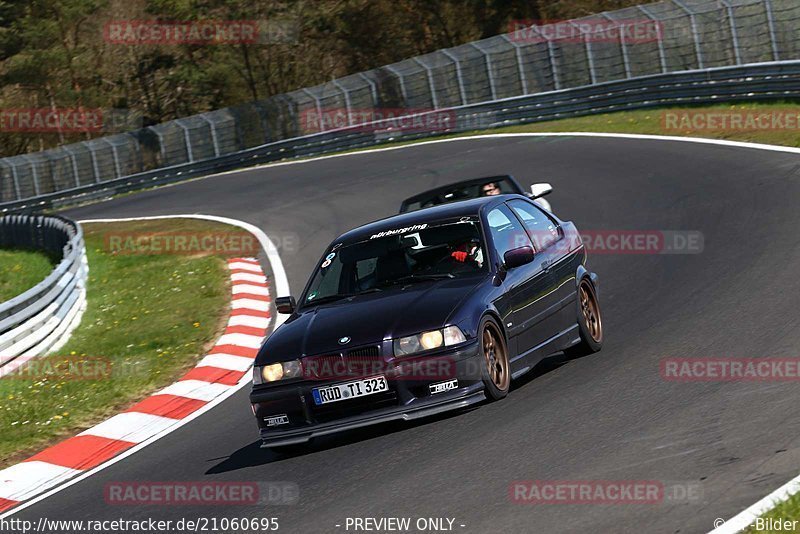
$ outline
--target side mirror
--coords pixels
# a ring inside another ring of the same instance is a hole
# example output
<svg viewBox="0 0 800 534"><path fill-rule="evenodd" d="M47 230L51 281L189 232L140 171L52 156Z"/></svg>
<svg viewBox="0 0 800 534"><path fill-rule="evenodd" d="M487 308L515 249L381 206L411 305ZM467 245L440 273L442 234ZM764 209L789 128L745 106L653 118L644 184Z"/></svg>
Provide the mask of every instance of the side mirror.
<svg viewBox="0 0 800 534"><path fill-rule="evenodd" d="M534 257L534 250L529 246L524 246L522 247L506 251L504 255L504 267L508 270L527 264L533 261Z"/></svg>
<svg viewBox="0 0 800 534"><path fill-rule="evenodd" d="M550 194L553 190L553 186L549 183L536 183L531 186L531 194L530 198L534 199Z"/></svg>
<svg viewBox="0 0 800 534"><path fill-rule="evenodd" d="M294 296L289 296L287 297L279 297L275 299L276 308L279 313L284 314L291 314L295 311L296 307L296 302Z"/></svg>

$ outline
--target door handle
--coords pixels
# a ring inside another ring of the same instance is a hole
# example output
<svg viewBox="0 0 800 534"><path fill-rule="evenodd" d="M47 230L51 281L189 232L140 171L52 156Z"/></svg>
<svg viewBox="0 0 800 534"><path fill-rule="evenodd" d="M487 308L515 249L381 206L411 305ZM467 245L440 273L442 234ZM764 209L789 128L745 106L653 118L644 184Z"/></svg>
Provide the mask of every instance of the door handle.
<svg viewBox="0 0 800 534"><path fill-rule="evenodd" d="M547 273L550 271L552 264L552 262L550 261L544 260L546 261L543 261L541 265L542 265L543 272Z"/></svg>

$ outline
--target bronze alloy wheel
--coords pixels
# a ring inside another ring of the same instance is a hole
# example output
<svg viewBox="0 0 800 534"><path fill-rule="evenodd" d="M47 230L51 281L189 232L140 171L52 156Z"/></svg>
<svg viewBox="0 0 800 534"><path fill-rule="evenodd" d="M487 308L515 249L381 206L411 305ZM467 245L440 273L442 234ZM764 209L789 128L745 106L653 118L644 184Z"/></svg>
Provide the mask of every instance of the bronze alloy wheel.
<svg viewBox="0 0 800 534"><path fill-rule="evenodd" d="M487 322L484 327L482 336L483 340L483 352L487 368L489 378L494 386L499 390L503 392L509 388L510 376L509 364L506 350L502 335L495 324L492 322Z"/></svg>
<svg viewBox="0 0 800 534"><path fill-rule="evenodd" d="M587 332L595 343L601 343L603 338L602 321L598 302L593 288L587 280L583 280L580 285L579 290L580 307Z"/></svg>

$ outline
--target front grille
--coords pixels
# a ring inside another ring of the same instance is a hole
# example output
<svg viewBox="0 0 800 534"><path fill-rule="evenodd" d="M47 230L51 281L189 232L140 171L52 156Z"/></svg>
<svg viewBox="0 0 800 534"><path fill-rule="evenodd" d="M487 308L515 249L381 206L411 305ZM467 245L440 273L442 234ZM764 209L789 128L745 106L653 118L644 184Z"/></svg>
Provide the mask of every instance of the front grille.
<svg viewBox="0 0 800 534"><path fill-rule="evenodd" d="M342 357L339 353L334 355L324 355L308 357L302 359L303 375L305 378L317 380L325 380L335 378L336 374L341 372L340 370L343 362Z"/></svg>
<svg viewBox="0 0 800 534"><path fill-rule="evenodd" d="M378 359L380 356L380 350L378 346L367 346L369 347L364 347L352 349L347 352L347 357L350 358L356 357L360 359L363 358L369 358Z"/></svg>
<svg viewBox="0 0 800 534"><path fill-rule="evenodd" d="M357 378L385 373L385 366L380 354L380 348L376 346L368 346L351 349L344 354L336 354L309 356L302 359L303 374L306 379L336 381Z"/></svg>

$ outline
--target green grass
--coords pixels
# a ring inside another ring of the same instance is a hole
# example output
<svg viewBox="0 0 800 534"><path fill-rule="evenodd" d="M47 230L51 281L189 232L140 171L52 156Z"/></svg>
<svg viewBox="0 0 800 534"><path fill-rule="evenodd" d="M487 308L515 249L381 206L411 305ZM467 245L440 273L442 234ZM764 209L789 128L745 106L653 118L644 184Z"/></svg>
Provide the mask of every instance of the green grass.
<svg viewBox="0 0 800 534"><path fill-rule="evenodd" d="M344 150L336 153L352 153L377 148L411 145L431 140L501 133L551 133L574 132L617 133L698 137L800 147L800 130L683 130L665 129L662 123L662 114L667 111L689 110L693 112L736 110L750 110L765 112L791 109L800 115L800 103L788 101L764 102L748 102L707 106L689 106L654 108L645 110L625 111L563 119L559 119L535 123L443 135L419 140L393 142L360 149ZM311 156L303 159L312 159L318 156Z"/></svg>
<svg viewBox="0 0 800 534"><path fill-rule="evenodd" d="M800 113L800 107L797 103L785 102L772 102L768 103L751 103L723 104L711 106L661 108L645 110L627 111L550 121L521 126L514 126L492 130L491 133L528 132L600 132L700 137L800 147L800 130L795 129L773 130L751 129L719 130L665 129L663 123L663 113L669 111L691 110L693 112L718 112L728 110L752 110L758 112L766 112L792 109L796 113Z"/></svg>
<svg viewBox="0 0 800 534"><path fill-rule="evenodd" d="M787 532L800 532L800 494L795 494L787 500L779 504L774 508L762 516L763 518L784 521L784 520L797 521L795 529L791 528L782 530L769 528L755 529L755 523L743 532L750 534L763 534L767 533L784 534ZM768 527L768 522L763 525Z"/></svg>
<svg viewBox="0 0 800 534"><path fill-rule="evenodd" d="M172 383L197 361L218 338L228 317L230 294L226 258L218 255L167 255L113 254L107 250L106 235L155 231L184 232L242 232L227 225L203 221L174 219L152 221L84 224L90 273L87 289L88 306L80 324L64 348L31 367L31 373L0 378L0 466L18 461L64 437L89 427L122 410L156 390ZM95 373L67 373L57 364L64 361L98 363L111 368Z"/></svg>
<svg viewBox="0 0 800 534"><path fill-rule="evenodd" d="M4 302L23 293L45 279L55 266L53 261L45 254L34 251L18 250L0 250L0 303Z"/></svg>

